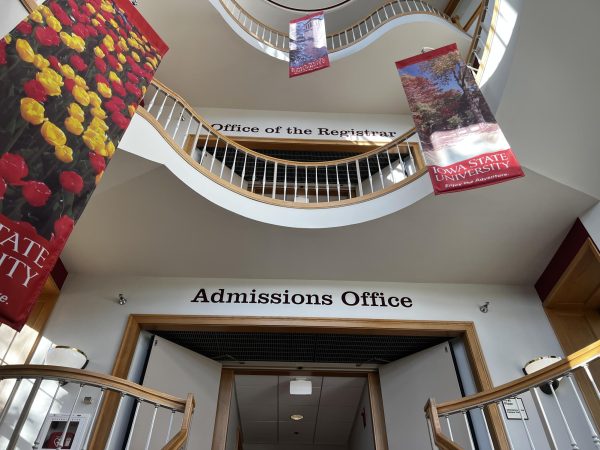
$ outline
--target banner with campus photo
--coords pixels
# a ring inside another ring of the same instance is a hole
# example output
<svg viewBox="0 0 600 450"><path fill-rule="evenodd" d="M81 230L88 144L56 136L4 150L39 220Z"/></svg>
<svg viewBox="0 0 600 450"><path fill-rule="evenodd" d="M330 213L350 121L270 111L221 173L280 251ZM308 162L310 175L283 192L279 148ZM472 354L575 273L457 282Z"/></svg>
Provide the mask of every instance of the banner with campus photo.
<svg viewBox="0 0 600 450"><path fill-rule="evenodd" d="M289 78L316 71L330 66L326 40L325 22L323 12L318 12L290 21L289 34Z"/></svg>
<svg viewBox="0 0 600 450"><path fill-rule="evenodd" d="M522 170L480 90L471 71L461 59L456 44L453 44L400 61L396 64L422 146L425 161L436 194L460 191L507 181L524 175Z"/></svg>
<svg viewBox="0 0 600 450"><path fill-rule="evenodd" d="M167 48L165 44L128 0L50 0L36 9L0 41L0 322L20 330L68 238L104 171L146 90Z"/></svg>

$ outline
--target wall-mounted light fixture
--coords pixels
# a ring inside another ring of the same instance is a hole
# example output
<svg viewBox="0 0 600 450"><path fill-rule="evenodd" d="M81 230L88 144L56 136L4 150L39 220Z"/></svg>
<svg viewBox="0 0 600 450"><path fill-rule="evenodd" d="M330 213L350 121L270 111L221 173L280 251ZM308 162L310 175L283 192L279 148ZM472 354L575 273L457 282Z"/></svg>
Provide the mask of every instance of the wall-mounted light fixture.
<svg viewBox="0 0 600 450"><path fill-rule="evenodd" d="M303 415L299 414L292 414L290 417L291 419L295 421L299 421L303 419L304 417Z"/></svg>
<svg viewBox="0 0 600 450"><path fill-rule="evenodd" d="M290 381L290 395L312 395L312 382L306 378L302 378L298 377Z"/></svg>
<svg viewBox="0 0 600 450"><path fill-rule="evenodd" d="M118 299L117 301L119 305L125 305L127 302L127 298L121 293L118 294Z"/></svg>
<svg viewBox="0 0 600 450"><path fill-rule="evenodd" d="M538 371L546 368L556 363L562 359L562 358L555 356L542 356L529 361L523 368L523 372L527 375L534 373ZM540 389L546 394L550 395L552 391L550 387L550 382L540 386ZM552 381L552 387L555 391L558 388L561 377L557 379Z"/></svg>

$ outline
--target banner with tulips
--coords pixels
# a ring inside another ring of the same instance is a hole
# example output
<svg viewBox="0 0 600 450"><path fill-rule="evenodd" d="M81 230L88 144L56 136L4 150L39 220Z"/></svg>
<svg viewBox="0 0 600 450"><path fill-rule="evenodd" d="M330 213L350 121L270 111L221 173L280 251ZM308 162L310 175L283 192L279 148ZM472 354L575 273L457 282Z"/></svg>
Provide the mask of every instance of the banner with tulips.
<svg viewBox="0 0 600 450"><path fill-rule="evenodd" d="M0 322L20 330L68 238L104 171L146 90L167 47L128 0L50 0L33 12L0 41Z"/></svg>
<svg viewBox="0 0 600 450"><path fill-rule="evenodd" d="M471 71L461 59L456 43L396 62L396 64L422 146L425 161L436 194L460 191L499 183L524 176L522 169L480 90Z"/></svg>

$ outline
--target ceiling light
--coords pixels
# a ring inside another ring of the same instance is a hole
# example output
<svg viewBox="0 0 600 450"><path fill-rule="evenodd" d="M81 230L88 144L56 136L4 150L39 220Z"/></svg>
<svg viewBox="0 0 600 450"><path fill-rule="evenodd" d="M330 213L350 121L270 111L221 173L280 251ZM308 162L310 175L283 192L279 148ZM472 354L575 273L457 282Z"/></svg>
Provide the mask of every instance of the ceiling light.
<svg viewBox="0 0 600 450"><path fill-rule="evenodd" d="M290 381L290 395L312 395L312 382L304 378L297 378Z"/></svg>
<svg viewBox="0 0 600 450"><path fill-rule="evenodd" d="M304 417L303 415L299 414L292 414L290 417L291 419L295 421L299 421L303 419Z"/></svg>

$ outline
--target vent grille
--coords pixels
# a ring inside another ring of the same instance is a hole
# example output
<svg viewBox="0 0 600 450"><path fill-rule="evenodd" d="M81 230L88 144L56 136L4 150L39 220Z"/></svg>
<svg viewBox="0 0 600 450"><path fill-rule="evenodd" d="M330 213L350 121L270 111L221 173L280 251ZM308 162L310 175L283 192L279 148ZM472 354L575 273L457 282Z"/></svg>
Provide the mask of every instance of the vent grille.
<svg viewBox="0 0 600 450"><path fill-rule="evenodd" d="M276 333L268 333L185 331L155 331L157 335L212 359L220 361L250 361L328 363L381 364L393 361L446 341L447 337L405 336L358 335L334 334Z"/></svg>

